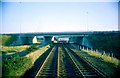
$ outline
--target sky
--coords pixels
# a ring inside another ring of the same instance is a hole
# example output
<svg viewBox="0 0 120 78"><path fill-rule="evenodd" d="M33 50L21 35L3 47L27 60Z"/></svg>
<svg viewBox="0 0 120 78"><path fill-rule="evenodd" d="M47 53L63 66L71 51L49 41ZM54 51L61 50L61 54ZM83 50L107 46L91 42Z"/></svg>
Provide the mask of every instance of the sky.
<svg viewBox="0 0 120 78"><path fill-rule="evenodd" d="M2 13L2 20L0 20L2 22L1 33L18 33L37 32L70 32L89 31L109 31L118 30L118 4L117 0L115 1L117 2L112 2L112 0L106 0L106 2L95 2L94 0L90 2L87 2L87 0L84 1L86 2L80 2L77 0L74 1L76 2L70 2L66 0L66 2L56 2L53 0L51 2L47 2L47 0L44 1L46 2L40 1L42 2L37 2L37 0L33 1L33 0L30 1L26 0L22 1L4 0L1 4L0 6L2 6Z"/></svg>

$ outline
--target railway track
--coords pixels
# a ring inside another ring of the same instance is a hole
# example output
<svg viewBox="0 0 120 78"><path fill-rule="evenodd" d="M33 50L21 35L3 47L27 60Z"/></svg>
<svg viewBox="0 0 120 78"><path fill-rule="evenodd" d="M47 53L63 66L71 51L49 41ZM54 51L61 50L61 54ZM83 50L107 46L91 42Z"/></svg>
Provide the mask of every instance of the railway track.
<svg viewBox="0 0 120 78"><path fill-rule="evenodd" d="M60 67L62 68L59 68L64 70L64 72L62 72L62 75L60 71L60 76L58 77L63 78L71 78L75 77L78 78L80 76L80 72L79 74L74 63L71 59L67 52L66 51L64 47L65 46L61 46L62 51L60 51L62 52L58 54L62 54L62 59L63 57L62 64L63 66L64 64L64 68Z"/></svg>
<svg viewBox="0 0 120 78"><path fill-rule="evenodd" d="M88 62L81 57L79 56L66 45L64 44L54 44L56 45L52 48L47 56L40 67L39 68L35 76L33 77L38 78L75 78L73 77L78 78L106 78L106 76L98 70Z"/></svg>
<svg viewBox="0 0 120 78"><path fill-rule="evenodd" d="M58 46L56 45L51 51L42 65L40 69L36 75L36 78L40 77L45 78L43 77L48 78L52 78L50 77L55 78L57 77L57 65L58 51Z"/></svg>
<svg viewBox="0 0 120 78"><path fill-rule="evenodd" d="M35 62L33 66L33 68L32 66L29 70L28 69L22 77L25 78L35 78L35 77L42 65L49 54L51 50L52 50L54 46L51 47L38 58Z"/></svg>
<svg viewBox="0 0 120 78"><path fill-rule="evenodd" d="M106 78L106 76L101 72L93 66L88 62L86 62L88 61L80 57L73 51L69 48L70 47L65 46L66 51L70 57L72 61L73 61L75 65L78 70L76 70L80 72L78 73L81 73L81 77L86 78L92 78L90 77L95 78L93 77L98 78Z"/></svg>

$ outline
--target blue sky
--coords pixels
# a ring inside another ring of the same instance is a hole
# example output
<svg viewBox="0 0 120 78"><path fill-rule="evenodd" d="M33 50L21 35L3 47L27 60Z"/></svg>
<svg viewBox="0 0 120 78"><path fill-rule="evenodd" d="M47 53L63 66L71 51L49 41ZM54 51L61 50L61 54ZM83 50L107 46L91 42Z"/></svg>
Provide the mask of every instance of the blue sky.
<svg viewBox="0 0 120 78"><path fill-rule="evenodd" d="M23 32L21 33L28 32L60 32L77 31L103 31L118 30L118 3L116 2L9 2L8 0L4 0L4 2L2 2L2 33L16 33Z"/></svg>

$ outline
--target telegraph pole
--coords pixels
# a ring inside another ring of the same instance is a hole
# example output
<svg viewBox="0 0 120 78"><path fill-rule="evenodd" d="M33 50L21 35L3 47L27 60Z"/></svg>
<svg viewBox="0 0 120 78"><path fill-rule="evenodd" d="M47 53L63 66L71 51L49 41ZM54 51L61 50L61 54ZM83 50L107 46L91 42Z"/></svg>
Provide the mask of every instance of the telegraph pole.
<svg viewBox="0 0 120 78"><path fill-rule="evenodd" d="M89 31L88 22L88 10L86 13L86 23L87 31Z"/></svg>
<svg viewBox="0 0 120 78"><path fill-rule="evenodd" d="M22 22L21 16L20 18L20 35L21 33L21 20ZM21 2L18 3L20 4L19 7L20 11L20 15L21 15Z"/></svg>

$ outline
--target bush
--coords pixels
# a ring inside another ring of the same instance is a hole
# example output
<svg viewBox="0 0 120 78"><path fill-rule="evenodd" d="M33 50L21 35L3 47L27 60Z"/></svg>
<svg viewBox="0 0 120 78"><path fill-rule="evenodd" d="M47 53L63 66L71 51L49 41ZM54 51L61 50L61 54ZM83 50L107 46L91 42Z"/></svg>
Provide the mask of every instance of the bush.
<svg viewBox="0 0 120 78"><path fill-rule="evenodd" d="M28 52L32 52L38 49L39 49L39 47L35 45L31 45L30 47L25 50Z"/></svg>
<svg viewBox="0 0 120 78"><path fill-rule="evenodd" d="M24 57L16 56L18 57L4 58L3 61L3 77L7 78L10 77L19 77L23 75L26 71L26 70L30 68L32 64L31 59L26 58L28 57Z"/></svg>

